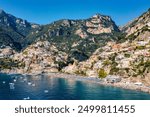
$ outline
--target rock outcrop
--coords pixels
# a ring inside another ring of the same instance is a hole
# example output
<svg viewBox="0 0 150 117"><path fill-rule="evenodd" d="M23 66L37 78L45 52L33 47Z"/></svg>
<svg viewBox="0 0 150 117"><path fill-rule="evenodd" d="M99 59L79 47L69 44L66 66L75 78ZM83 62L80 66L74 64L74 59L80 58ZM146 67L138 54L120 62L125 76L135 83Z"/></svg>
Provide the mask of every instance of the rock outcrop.
<svg viewBox="0 0 150 117"><path fill-rule="evenodd" d="M117 26L116 25L109 16L99 15L101 14L97 14L93 16L87 21L86 20L86 25L88 29L87 28L87 32L91 33L92 34L98 34L109 33L113 33L113 31L118 31L119 33L119 30Z"/></svg>
<svg viewBox="0 0 150 117"><path fill-rule="evenodd" d="M25 73L62 72L72 74L78 74L90 77L98 77L103 78L109 75L118 75L122 77L136 82L137 80L145 83L150 84L149 78L150 70L150 11L148 11L132 22L125 26L121 28L121 32L110 17L98 14L84 20L60 20L47 25L39 26L41 25L31 24L24 20L20 19L8 14L1 10L0 11L0 50L0 72L19 73Z"/></svg>

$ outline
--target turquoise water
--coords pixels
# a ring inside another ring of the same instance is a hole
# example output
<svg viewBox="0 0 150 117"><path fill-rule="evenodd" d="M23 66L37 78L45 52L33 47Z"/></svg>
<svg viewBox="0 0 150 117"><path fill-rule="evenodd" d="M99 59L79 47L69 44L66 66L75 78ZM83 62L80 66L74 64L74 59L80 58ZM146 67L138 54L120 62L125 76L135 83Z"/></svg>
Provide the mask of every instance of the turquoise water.
<svg viewBox="0 0 150 117"><path fill-rule="evenodd" d="M86 81L74 79L70 78L71 79L57 78L50 78L46 75L32 76L12 75L8 75L0 74L0 100L21 100L25 99L36 100L149 100L150 98L150 94L145 93L136 91L128 90L107 86L103 86L97 83L92 82L90 81Z"/></svg>

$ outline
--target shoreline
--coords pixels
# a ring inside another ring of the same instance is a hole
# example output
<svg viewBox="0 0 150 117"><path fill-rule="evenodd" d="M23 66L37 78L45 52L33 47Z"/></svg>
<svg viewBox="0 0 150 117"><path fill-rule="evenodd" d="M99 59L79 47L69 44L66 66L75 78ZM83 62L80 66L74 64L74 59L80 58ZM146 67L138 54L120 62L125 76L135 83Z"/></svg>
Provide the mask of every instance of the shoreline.
<svg viewBox="0 0 150 117"><path fill-rule="evenodd" d="M77 75L72 74L58 73L49 73L46 75L51 75L51 78L53 74L54 75L53 78L59 77L60 78L67 78L74 79L74 78L79 80L83 80L90 81L100 84L100 85L109 86L120 88L125 89L136 91L140 91L142 92L149 93L150 95L150 87L148 87L143 84L140 86L133 84L135 83L129 82L127 82L123 77L122 80L120 82L114 83L108 83L103 80L102 80L99 78L90 77Z"/></svg>
<svg viewBox="0 0 150 117"><path fill-rule="evenodd" d="M121 77L121 81L116 83L108 83L105 81L99 78L93 77L84 76L73 74L62 73L60 72L61 73L57 72L57 73L52 72L50 73L32 73L18 74L18 75L30 75L34 76L41 75L46 75L50 78L58 78L73 79L83 81L89 81L95 83L97 83L104 86L110 86L124 89L136 91L140 91L142 92L149 93L150 95L150 87L145 86L144 84L140 85L136 85L135 83L126 81L126 79L122 78ZM13 75L17 75L17 74L18 73L1 73L4 74Z"/></svg>

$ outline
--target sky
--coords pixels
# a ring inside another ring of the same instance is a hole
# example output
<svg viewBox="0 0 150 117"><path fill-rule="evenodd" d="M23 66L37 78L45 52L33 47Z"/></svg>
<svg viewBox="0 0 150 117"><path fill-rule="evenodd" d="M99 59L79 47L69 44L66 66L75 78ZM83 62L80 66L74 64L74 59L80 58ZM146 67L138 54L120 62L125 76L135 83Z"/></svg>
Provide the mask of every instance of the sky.
<svg viewBox="0 0 150 117"><path fill-rule="evenodd" d="M30 22L32 22L40 24L46 24L62 19L85 19L90 17L98 13L111 16L114 21L115 21L117 25L125 25L125 24L139 16L150 8L150 0L0 0L0 8L4 10L6 12L20 18L28 20Z"/></svg>

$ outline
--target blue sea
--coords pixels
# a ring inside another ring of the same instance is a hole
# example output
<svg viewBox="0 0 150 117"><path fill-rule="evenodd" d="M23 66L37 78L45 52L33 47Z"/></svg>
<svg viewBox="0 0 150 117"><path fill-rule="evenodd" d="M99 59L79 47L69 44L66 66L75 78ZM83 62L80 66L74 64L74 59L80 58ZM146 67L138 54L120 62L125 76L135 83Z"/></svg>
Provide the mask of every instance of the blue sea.
<svg viewBox="0 0 150 117"><path fill-rule="evenodd" d="M99 85L101 84L91 81L85 80L81 80L70 78L69 79L63 78L50 78L49 76L45 75L32 75L34 76L28 75L14 75L0 74L0 100L150 100L150 94L142 92L129 90L107 86Z"/></svg>

